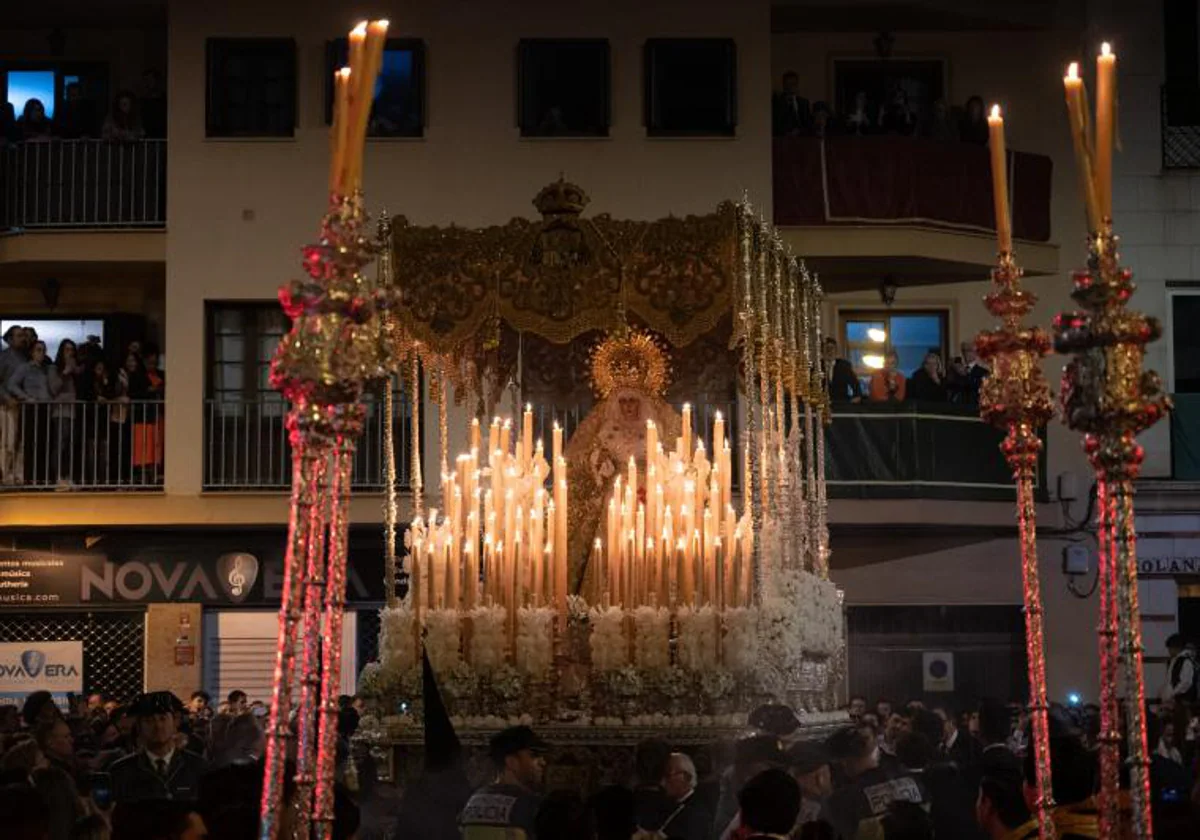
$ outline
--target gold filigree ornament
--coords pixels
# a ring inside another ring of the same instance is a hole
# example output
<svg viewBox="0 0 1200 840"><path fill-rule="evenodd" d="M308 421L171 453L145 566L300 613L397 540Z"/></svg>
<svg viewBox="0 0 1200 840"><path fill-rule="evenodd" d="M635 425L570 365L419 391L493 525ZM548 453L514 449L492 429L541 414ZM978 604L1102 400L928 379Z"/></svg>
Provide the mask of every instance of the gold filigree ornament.
<svg viewBox="0 0 1200 840"><path fill-rule="evenodd" d="M591 359L591 378L593 390L599 398L605 398L615 390L629 388L660 398L666 393L670 379L670 366L666 352L650 334L642 331L631 330L617 335L609 335L594 348Z"/></svg>

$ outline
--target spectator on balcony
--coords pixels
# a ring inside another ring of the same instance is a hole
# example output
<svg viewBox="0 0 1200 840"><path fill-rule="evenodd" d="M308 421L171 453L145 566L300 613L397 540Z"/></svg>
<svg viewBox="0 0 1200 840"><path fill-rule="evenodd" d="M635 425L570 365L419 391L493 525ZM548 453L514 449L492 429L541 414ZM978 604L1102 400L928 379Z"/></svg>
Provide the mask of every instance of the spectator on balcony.
<svg viewBox="0 0 1200 840"><path fill-rule="evenodd" d="M144 393L147 386L141 355L132 349L135 343L131 343L123 364L118 373L110 418L109 441L109 465L111 477L119 483L128 483L132 474L132 460L133 424L131 420L131 401L139 394Z"/></svg>
<svg viewBox="0 0 1200 840"><path fill-rule="evenodd" d="M899 362L896 350L890 349L885 352L883 368L875 371L870 378L869 387L869 398L871 402L890 402L894 403L903 402L906 398L906 377L897 369Z"/></svg>
<svg viewBox="0 0 1200 840"><path fill-rule="evenodd" d="M104 123L102 130L103 139L114 142L131 142L139 140L146 136L137 107L137 100L130 91L120 91L115 98L111 111Z"/></svg>
<svg viewBox="0 0 1200 840"><path fill-rule="evenodd" d="M782 78L782 91L774 96L772 112L774 135L778 137L787 136L797 136L809 133L812 122L809 100L799 94L799 75L793 71L787 71Z"/></svg>
<svg viewBox="0 0 1200 840"><path fill-rule="evenodd" d="M938 141L957 142L959 138L958 122L951 115L944 99L936 99L933 104L930 113L922 122L920 129L921 136Z"/></svg>
<svg viewBox="0 0 1200 840"><path fill-rule="evenodd" d="M159 366L159 350L154 344L146 343L142 363L142 376L131 382L130 396L132 400L144 400L144 404L135 408L133 435L133 467L140 472L144 484L156 477L162 464L162 401L165 394L165 377Z"/></svg>
<svg viewBox="0 0 1200 840"><path fill-rule="evenodd" d="M13 103L5 101L0 103L0 148L9 143L15 143L20 139L20 135Z"/></svg>
<svg viewBox="0 0 1200 840"><path fill-rule="evenodd" d="M17 459L20 438L19 425L20 410L17 396L10 393L7 386L10 378L28 361L26 335L24 328L18 325L12 325L3 334L5 349L0 352L0 484L8 486L22 483L23 477L22 468Z"/></svg>
<svg viewBox="0 0 1200 840"><path fill-rule="evenodd" d="M812 108L812 135L821 139L838 133L839 127L836 119L827 103L823 101L817 101Z"/></svg>
<svg viewBox="0 0 1200 840"><path fill-rule="evenodd" d="M85 403L82 435L84 456L83 461L83 482L91 484L101 484L107 474L109 459L110 424L114 407L109 405L117 398L117 382L104 358L94 358L87 366L79 384L79 399Z"/></svg>
<svg viewBox="0 0 1200 840"><path fill-rule="evenodd" d="M35 341L31 346L30 359L17 368L9 379L7 386L9 393L25 404L21 418L21 431L24 444L25 476L35 483L45 483L48 473L45 456L49 448L48 441L51 393L50 388L50 368L46 360L46 347L43 341Z"/></svg>
<svg viewBox="0 0 1200 840"><path fill-rule="evenodd" d="M95 137L97 133L96 115L93 103L82 96L82 89L77 81L64 86L64 100L59 107L54 124L56 137L69 140Z"/></svg>
<svg viewBox="0 0 1200 840"><path fill-rule="evenodd" d="M167 101L160 74L157 70L150 69L143 72L141 92L138 102L146 137L152 139L162 139L166 137L167 127Z"/></svg>
<svg viewBox="0 0 1200 840"><path fill-rule="evenodd" d="M856 403L861 402L862 396L861 384L850 362L839 354L837 341L832 337L827 337L824 342L822 355L831 401L836 403L849 402Z"/></svg>
<svg viewBox="0 0 1200 840"><path fill-rule="evenodd" d="M872 106L865 91L860 90L855 95L853 108L845 119L845 130L847 134L858 135L866 135L874 133L876 128L875 110Z"/></svg>
<svg viewBox="0 0 1200 840"><path fill-rule="evenodd" d="M60 344L56 354L54 366L51 370L51 391L57 404L53 410L54 437L56 444L57 478L60 487L71 487L78 472L81 450L78 444L80 438L75 407L81 370L78 360L76 344L69 339L64 339Z"/></svg>
<svg viewBox="0 0 1200 840"><path fill-rule="evenodd" d="M893 93L889 104L881 110L880 121L881 132L885 134L896 134L906 136L912 135L915 131L916 125L916 118L908 103L907 94L903 88L897 87Z"/></svg>
<svg viewBox="0 0 1200 840"><path fill-rule="evenodd" d="M934 351L930 351L925 355L922 366L914 372L908 383L907 392L908 397L917 401L930 402L947 402L947 391L946 380L943 362L940 354Z"/></svg>
<svg viewBox="0 0 1200 840"><path fill-rule="evenodd" d="M973 94L966 102L965 111L959 133L960 139L964 142L976 145L986 146L989 138L989 132L982 97Z"/></svg>
<svg viewBox="0 0 1200 840"><path fill-rule="evenodd" d="M53 127L51 121L46 115L44 104L38 98L32 98L26 101L21 118L17 122L19 139L27 142L42 141L47 141L51 139Z"/></svg>
<svg viewBox="0 0 1200 840"><path fill-rule="evenodd" d="M969 341L963 341L960 346L961 355L954 358L947 376L947 387L950 401L966 405L977 405L980 388L983 381L990 373L989 369L978 360L974 344Z"/></svg>

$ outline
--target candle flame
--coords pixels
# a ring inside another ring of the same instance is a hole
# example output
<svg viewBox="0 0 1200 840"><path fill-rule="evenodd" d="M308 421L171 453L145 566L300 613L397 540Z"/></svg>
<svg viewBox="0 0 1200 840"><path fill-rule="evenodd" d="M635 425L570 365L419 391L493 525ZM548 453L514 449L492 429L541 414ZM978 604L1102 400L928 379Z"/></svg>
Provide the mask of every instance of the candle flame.
<svg viewBox="0 0 1200 840"><path fill-rule="evenodd" d="M1001 110L999 104L993 104L991 109L990 116L993 119L1001 119Z"/></svg>
<svg viewBox="0 0 1200 840"><path fill-rule="evenodd" d="M344 80L348 80L350 78L352 70L349 66L344 66L337 71L337 72L340 77Z"/></svg>
<svg viewBox="0 0 1200 840"><path fill-rule="evenodd" d="M1111 46L1109 42L1102 42L1101 46L1101 50L1100 55L1106 57L1112 55L1112 51Z"/></svg>
<svg viewBox="0 0 1200 840"><path fill-rule="evenodd" d="M1078 62L1072 62L1068 65L1067 72L1067 80L1076 81L1079 79L1079 66Z"/></svg>
<svg viewBox="0 0 1200 840"><path fill-rule="evenodd" d="M368 21L364 20L356 24L350 33L350 38L365 38L367 31Z"/></svg>

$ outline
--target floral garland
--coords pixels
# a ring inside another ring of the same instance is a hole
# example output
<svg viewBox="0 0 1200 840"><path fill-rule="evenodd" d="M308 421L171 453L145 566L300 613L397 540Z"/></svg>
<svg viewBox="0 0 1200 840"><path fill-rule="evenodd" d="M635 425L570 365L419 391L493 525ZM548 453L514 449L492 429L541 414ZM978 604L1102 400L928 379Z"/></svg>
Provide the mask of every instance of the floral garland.
<svg viewBox="0 0 1200 840"><path fill-rule="evenodd" d="M843 633L843 616L836 585L830 581L808 572L801 572L797 583L796 620L802 628L801 648L806 655L822 657L832 656L841 648Z"/></svg>
<svg viewBox="0 0 1200 840"><path fill-rule="evenodd" d="M592 609L590 616L591 625L590 648L593 669L602 672L606 672L625 667L629 661L628 645L625 633L624 611L617 607L602 608L598 607Z"/></svg>
<svg viewBox="0 0 1200 840"><path fill-rule="evenodd" d="M694 690L694 675L680 667L674 666L663 668L654 673L654 682L658 689L666 696L674 699L678 699L690 695Z"/></svg>
<svg viewBox="0 0 1200 840"><path fill-rule="evenodd" d="M436 674L439 684L446 694L458 701L477 695L479 682L479 675L469 664L460 659L448 672Z"/></svg>
<svg viewBox="0 0 1200 840"><path fill-rule="evenodd" d="M525 691L525 679L521 672L509 664L503 664L495 669L490 676L489 681L491 689L502 701L512 701L520 698Z"/></svg>
<svg viewBox="0 0 1200 840"><path fill-rule="evenodd" d="M736 681L731 671L721 668L713 668L705 671L700 674L699 684L701 693L709 699L719 699L731 693L736 685Z"/></svg>
<svg viewBox="0 0 1200 840"><path fill-rule="evenodd" d="M408 670L416 665L416 642L413 626L413 612L406 606L387 608L380 609L380 665L388 674L398 674Z"/></svg>
<svg viewBox="0 0 1200 840"><path fill-rule="evenodd" d="M552 608L542 607L540 608L520 608L518 615L518 624L515 656L517 667L533 677L541 677L549 671L553 660L553 624L555 612Z"/></svg>
<svg viewBox="0 0 1200 840"><path fill-rule="evenodd" d="M429 657L431 665L439 672L448 671L454 668L460 660L460 625L458 610L440 609L428 611L426 615L426 628L425 649Z"/></svg>
<svg viewBox="0 0 1200 840"><path fill-rule="evenodd" d="M472 627L470 646L470 659L472 664L478 671L486 673L500 666L505 660L505 640L504 627L506 615L503 608L482 606L471 611Z"/></svg>
<svg viewBox="0 0 1200 840"><path fill-rule="evenodd" d="M635 638L634 643L636 664L642 669L651 670L666 668L670 662L670 613L666 608L646 606L641 606L634 611Z"/></svg>
<svg viewBox="0 0 1200 840"><path fill-rule="evenodd" d="M695 608L683 607L678 612L678 661L681 666L692 671L703 671L715 665L717 650L717 612L710 606Z"/></svg>
<svg viewBox="0 0 1200 840"><path fill-rule="evenodd" d="M745 673L751 671L757 666L759 658L758 611L749 607L727 608L724 614L725 632L722 642L723 648L723 663L733 673Z"/></svg>

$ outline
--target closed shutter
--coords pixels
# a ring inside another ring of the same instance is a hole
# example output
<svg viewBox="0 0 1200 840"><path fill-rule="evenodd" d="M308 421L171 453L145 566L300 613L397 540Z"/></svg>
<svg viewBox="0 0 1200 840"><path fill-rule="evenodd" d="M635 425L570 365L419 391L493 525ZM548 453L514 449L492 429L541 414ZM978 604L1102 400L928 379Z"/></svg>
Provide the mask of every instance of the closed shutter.
<svg viewBox="0 0 1200 840"><path fill-rule="evenodd" d="M216 702L223 700L231 691L239 689L246 692L250 700L271 701L278 635L278 611L211 611L204 614L204 686ZM353 694L356 672L356 612L347 610L343 618L343 639L341 693Z"/></svg>

